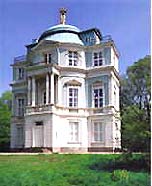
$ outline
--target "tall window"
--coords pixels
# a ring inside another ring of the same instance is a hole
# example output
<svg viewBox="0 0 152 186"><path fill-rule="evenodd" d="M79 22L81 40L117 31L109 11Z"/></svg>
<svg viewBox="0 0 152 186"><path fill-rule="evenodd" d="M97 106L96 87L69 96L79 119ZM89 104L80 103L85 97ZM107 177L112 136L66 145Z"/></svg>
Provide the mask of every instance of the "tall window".
<svg viewBox="0 0 152 186"><path fill-rule="evenodd" d="M19 98L21 99L18 99L18 116L23 116L24 114L24 105L25 107L24 103L24 99L23 98Z"/></svg>
<svg viewBox="0 0 152 186"><path fill-rule="evenodd" d="M17 128L16 144L18 147L23 147L23 127L19 126Z"/></svg>
<svg viewBox="0 0 152 186"><path fill-rule="evenodd" d="M69 88L69 107L77 107L78 105L78 88Z"/></svg>
<svg viewBox="0 0 152 186"><path fill-rule="evenodd" d="M93 95L94 107L97 108L103 107L103 89L101 88L94 88L93 91Z"/></svg>
<svg viewBox="0 0 152 186"><path fill-rule="evenodd" d="M99 142L103 141L103 134L104 136L103 131L104 133L103 128L103 124L100 122L94 122L94 140L95 142Z"/></svg>
<svg viewBox="0 0 152 186"><path fill-rule="evenodd" d="M44 57L45 63L50 64L52 61L52 55L49 53L45 54L44 53Z"/></svg>
<svg viewBox="0 0 152 186"><path fill-rule="evenodd" d="M78 142L79 140L79 123L77 122L69 122L69 138L70 142Z"/></svg>
<svg viewBox="0 0 152 186"><path fill-rule="evenodd" d="M103 64L103 55L101 51L99 52L95 52L93 55L93 65L96 66L102 66Z"/></svg>
<svg viewBox="0 0 152 186"><path fill-rule="evenodd" d="M24 68L18 68L18 80L24 79Z"/></svg>
<svg viewBox="0 0 152 186"><path fill-rule="evenodd" d="M76 51L69 51L68 58L69 56L69 66L78 66L78 52Z"/></svg>

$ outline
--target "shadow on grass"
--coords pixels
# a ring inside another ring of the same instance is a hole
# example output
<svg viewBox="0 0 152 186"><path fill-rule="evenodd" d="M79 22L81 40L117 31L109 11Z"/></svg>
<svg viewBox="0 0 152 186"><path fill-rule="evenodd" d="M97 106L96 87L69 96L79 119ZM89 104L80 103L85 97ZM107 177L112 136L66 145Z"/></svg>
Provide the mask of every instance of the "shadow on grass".
<svg viewBox="0 0 152 186"><path fill-rule="evenodd" d="M150 173L150 155L149 153L145 154L139 154L125 153L123 154L118 156L118 157L111 159L104 161L106 162L100 161L98 161L89 166L89 167L91 170L104 171L113 172L115 170L125 170L135 172L146 172Z"/></svg>

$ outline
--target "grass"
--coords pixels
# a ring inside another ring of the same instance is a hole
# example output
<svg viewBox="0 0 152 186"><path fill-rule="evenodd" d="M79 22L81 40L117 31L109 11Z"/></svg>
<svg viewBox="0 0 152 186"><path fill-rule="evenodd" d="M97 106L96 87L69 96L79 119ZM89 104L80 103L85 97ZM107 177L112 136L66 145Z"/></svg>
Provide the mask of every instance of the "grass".
<svg viewBox="0 0 152 186"><path fill-rule="evenodd" d="M130 160L125 157L125 158L121 155L78 155L70 154L64 155L53 154L51 155L24 155L0 156L0 186L56 186L123 186L150 186L150 175L147 170L146 165L138 166L136 170L125 169L117 167L117 163L124 163L125 168L125 161L131 161L133 158L133 163L135 163L131 165L136 167L136 163L140 162L137 160L141 160L142 156L137 154L130 158ZM115 161L115 169L113 163Z"/></svg>

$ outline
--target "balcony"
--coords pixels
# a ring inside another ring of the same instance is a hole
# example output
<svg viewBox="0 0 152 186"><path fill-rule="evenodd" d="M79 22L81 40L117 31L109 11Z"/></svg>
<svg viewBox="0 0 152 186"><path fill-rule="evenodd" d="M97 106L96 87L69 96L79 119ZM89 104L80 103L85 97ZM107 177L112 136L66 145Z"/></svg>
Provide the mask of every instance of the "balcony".
<svg viewBox="0 0 152 186"><path fill-rule="evenodd" d="M68 107L54 106L53 104L50 104L46 105L42 105L32 106L28 106L26 107L26 111L25 115L44 114L42 113L55 113L60 115L64 115L73 116L71 115L78 116L85 116L100 115L109 114L113 114L117 112L114 108L113 106L108 106L101 108L72 108Z"/></svg>
<svg viewBox="0 0 152 186"><path fill-rule="evenodd" d="M105 35L107 36L103 36L101 42L101 43L105 43L108 42L113 41L112 37L110 36L112 35Z"/></svg>
<svg viewBox="0 0 152 186"><path fill-rule="evenodd" d="M26 107L26 111L25 115L41 114L46 113L55 113L61 115L69 115L73 116L72 115L82 116L86 115L84 116L88 116L88 110L84 108L75 108L65 107L55 106L52 104L47 104L49 105L44 105L32 106L28 106Z"/></svg>
<svg viewBox="0 0 152 186"><path fill-rule="evenodd" d="M26 55L21 55L23 56L18 56L14 58L14 64L17 63L26 61Z"/></svg>

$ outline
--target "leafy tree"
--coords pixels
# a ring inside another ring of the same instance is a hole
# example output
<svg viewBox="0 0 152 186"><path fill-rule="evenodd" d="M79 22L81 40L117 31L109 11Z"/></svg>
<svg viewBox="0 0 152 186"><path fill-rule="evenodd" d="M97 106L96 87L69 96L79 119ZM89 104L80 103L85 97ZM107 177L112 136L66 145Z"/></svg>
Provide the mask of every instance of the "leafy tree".
<svg viewBox="0 0 152 186"><path fill-rule="evenodd" d="M132 66L128 67L126 77L123 77L121 83L121 93L120 91L121 98L120 96L121 104L122 126L122 146L127 148L132 151L149 151L150 149L150 115L151 109L150 104L151 98L150 87L151 89L150 78L150 60L151 62L150 56L146 56L145 58L141 59L133 64Z"/></svg>
<svg viewBox="0 0 152 186"><path fill-rule="evenodd" d="M145 113L143 109L142 110L137 107L138 106L132 105L134 106L129 106L125 108L122 117L122 123L123 121L122 130L122 138L123 146L131 151L149 151L150 147L150 124L146 123L145 118L144 120L145 114Z"/></svg>
<svg viewBox="0 0 152 186"><path fill-rule="evenodd" d="M11 103L12 95L10 91L6 91L5 94L4 92L0 98L0 151L4 151L4 150L8 149L10 140L10 127L11 111Z"/></svg>

